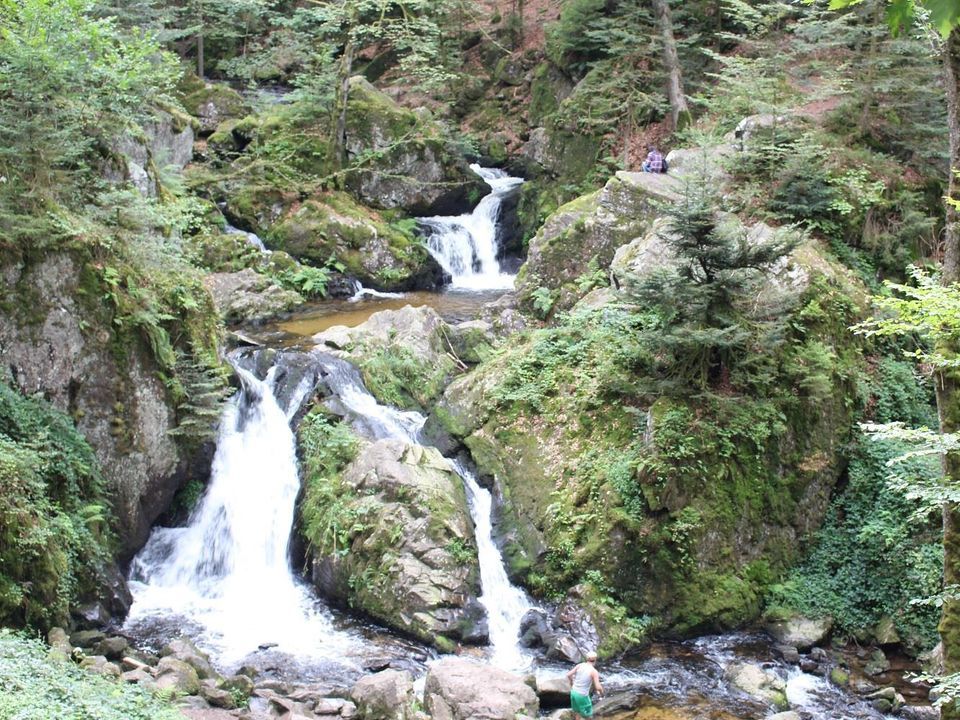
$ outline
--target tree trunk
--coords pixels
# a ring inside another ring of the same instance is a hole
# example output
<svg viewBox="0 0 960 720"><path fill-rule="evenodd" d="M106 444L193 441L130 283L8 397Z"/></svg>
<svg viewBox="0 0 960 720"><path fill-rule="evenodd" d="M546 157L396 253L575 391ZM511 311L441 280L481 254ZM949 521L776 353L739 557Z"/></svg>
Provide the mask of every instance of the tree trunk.
<svg viewBox="0 0 960 720"><path fill-rule="evenodd" d="M331 151L334 172L342 170L346 162L346 125L349 95L349 89L355 50L354 40L351 32L348 36L338 72L337 95L335 105L335 128Z"/></svg>
<svg viewBox="0 0 960 720"><path fill-rule="evenodd" d="M205 64L204 55L204 37L201 32L196 35L197 59L197 74L200 79L204 79Z"/></svg>
<svg viewBox="0 0 960 720"><path fill-rule="evenodd" d="M960 196L960 190L954 173L960 166L960 52L960 30L955 29L948 38L943 49L947 101L950 157L948 199L957 200ZM960 431L960 369L943 369L935 374L937 405L941 432L952 433ZM960 585L960 507L948 505L943 510L944 585ZM948 674L960 672L960 600L949 600L944 603L939 629L943 646L944 672ZM957 209L948 201L947 206L943 254L942 281L946 286L960 281L960 232ZM960 453L953 452L943 458L943 468L946 480L954 484L960 483ZM941 707L941 719L946 720L960 720L960 710L955 702ZM941 348L953 354L960 354L960 347Z"/></svg>
<svg viewBox="0 0 960 720"><path fill-rule="evenodd" d="M668 0L653 0L653 4L662 35L664 63L669 76L668 83L668 97L671 109L673 128L679 130L687 126L691 120L691 115L687 102L683 86L682 76L673 31L671 14Z"/></svg>

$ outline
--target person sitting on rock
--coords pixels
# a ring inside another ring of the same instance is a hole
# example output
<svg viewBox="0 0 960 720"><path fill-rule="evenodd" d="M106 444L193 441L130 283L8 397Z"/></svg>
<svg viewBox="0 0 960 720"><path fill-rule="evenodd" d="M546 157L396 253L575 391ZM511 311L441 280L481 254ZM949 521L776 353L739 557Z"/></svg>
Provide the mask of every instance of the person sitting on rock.
<svg viewBox="0 0 960 720"><path fill-rule="evenodd" d="M577 720L593 717L593 708L590 696L591 690L595 690L601 698L603 691L598 672L594 665L597 659L597 653L592 651L586 654L586 661L578 664L567 674L567 679L571 681L571 690L570 695L571 707Z"/></svg>
<svg viewBox="0 0 960 720"><path fill-rule="evenodd" d="M654 145L647 145L648 154L642 165L642 171L650 173L666 173L668 169L667 163L663 155L657 149Z"/></svg>

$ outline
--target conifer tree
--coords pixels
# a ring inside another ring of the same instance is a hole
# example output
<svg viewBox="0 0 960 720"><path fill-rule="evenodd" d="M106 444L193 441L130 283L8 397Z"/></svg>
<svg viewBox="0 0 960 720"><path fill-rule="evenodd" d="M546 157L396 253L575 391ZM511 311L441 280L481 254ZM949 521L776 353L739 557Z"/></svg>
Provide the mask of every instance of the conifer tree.
<svg viewBox="0 0 960 720"><path fill-rule="evenodd" d="M661 390L668 392L708 391L712 386L729 380L729 373L756 333L764 330L764 313L745 307L743 300L762 279L761 271L791 250L796 241L780 234L764 240L749 237L746 231L725 225L717 216L718 205L705 180L686 186L683 197L667 210L668 226L660 238L673 253L676 263L631 281L633 298L639 306L654 310L662 322L648 332L645 342L661 360L655 381Z"/></svg>

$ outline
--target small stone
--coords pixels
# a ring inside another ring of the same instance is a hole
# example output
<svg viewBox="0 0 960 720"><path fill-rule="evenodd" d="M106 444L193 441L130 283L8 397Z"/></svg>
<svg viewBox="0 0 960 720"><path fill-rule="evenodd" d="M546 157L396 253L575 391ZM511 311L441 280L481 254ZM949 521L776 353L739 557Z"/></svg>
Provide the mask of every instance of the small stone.
<svg viewBox="0 0 960 720"><path fill-rule="evenodd" d="M228 709L232 709L236 708L236 701L231 692L222 688L201 685L199 695L213 707Z"/></svg>
<svg viewBox="0 0 960 720"><path fill-rule="evenodd" d="M848 671L839 667L834 667L830 672L829 677L831 682L839 687L845 687L848 685L850 677Z"/></svg>
<svg viewBox="0 0 960 720"><path fill-rule="evenodd" d="M798 649L793 646L781 644L776 644L774 648L775 653L784 660L783 661L789 664L800 664L800 655Z"/></svg>

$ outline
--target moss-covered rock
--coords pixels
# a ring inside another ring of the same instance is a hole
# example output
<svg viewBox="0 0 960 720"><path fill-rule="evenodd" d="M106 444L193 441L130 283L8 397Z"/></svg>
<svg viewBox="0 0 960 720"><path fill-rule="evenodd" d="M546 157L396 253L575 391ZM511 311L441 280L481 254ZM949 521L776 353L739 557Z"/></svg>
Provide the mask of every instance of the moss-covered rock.
<svg viewBox="0 0 960 720"><path fill-rule="evenodd" d="M438 287L443 277L442 270L413 232L409 223L386 221L380 214L365 207L344 192L328 192L315 195L304 203L295 205L274 225L268 236L270 246L287 252L316 266L331 264L342 266L344 272L359 279L365 286L383 290L406 290Z"/></svg>
<svg viewBox="0 0 960 720"><path fill-rule="evenodd" d="M570 307L579 295L574 281L588 271L590 263L600 270L608 268L618 248L645 234L660 214L662 205L679 199L680 183L669 176L620 172L599 191L580 197L561 207L548 218L538 233L530 242L527 260L518 278L518 290L522 298L529 299L538 287L557 292L561 300L557 307Z"/></svg>
<svg viewBox="0 0 960 720"><path fill-rule="evenodd" d="M199 132L201 136L209 135L215 131L221 123L227 120L240 118L250 113L250 107L238 92L225 84L199 81L190 84L182 99L183 108L191 115L199 120Z"/></svg>
<svg viewBox="0 0 960 720"><path fill-rule="evenodd" d="M613 287L596 293L560 325L517 337L500 353L448 387L428 421L465 442L482 474L494 480L500 495L499 530L510 569L536 593L558 597L585 578L639 628L653 617L667 633L685 635L740 626L759 616L763 591L797 556L799 541L817 528L844 465L842 450L856 408L856 378L864 364L858 341L846 329L863 307L863 288L814 244L801 245L771 273L761 293L777 294L797 337L777 347L775 391L751 395L730 390L709 400L651 395L638 384L636 372L648 359L632 337L642 319ZM606 624L619 635L627 620ZM622 641L602 635L600 641L614 647ZM584 201L596 210L595 199Z"/></svg>
<svg viewBox="0 0 960 720"><path fill-rule="evenodd" d="M447 651L473 629L471 599L479 594L479 575L473 531L462 481L438 451L393 440L382 440L362 447L357 457L338 476L328 478L308 477L304 502L305 531L310 547L311 578L325 596L364 612L384 623Z"/></svg>
<svg viewBox="0 0 960 720"><path fill-rule="evenodd" d="M426 111L414 111L404 108L375 88L361 76L351 78L346 130L346 148L352 170L347 177L347 186L361 201L374 207L388 209L401 208L411 215L433 215L456 214L467 209L489 191L481 179L471 171L462 153L445 135L441 125L435 122Z"/></svg>
<svg viewBox="0 0 960 720"><path fill-rule="evenodd" d="M360 370L367 388L382 403L404 408L423 409L429 407L441 394L455 371L455 365L448 353L447 326L434 309L424 306L415 308L408 305L400 310L375 312L365 323L353 328L335 327L315 336L315 340L356 365Z"/></svg>

